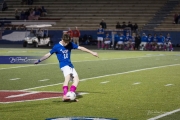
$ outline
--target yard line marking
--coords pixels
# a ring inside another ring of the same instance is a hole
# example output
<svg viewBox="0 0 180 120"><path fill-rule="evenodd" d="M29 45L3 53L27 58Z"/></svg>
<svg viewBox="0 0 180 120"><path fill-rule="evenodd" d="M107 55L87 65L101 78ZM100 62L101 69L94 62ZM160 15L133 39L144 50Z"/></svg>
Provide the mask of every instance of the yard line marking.
<svg viewBox="0 0 180 120"><path fill-rule="evenodd" d="M168 85L164 85L167 86L172 86L174 84L166 84Z"/></svg>
<svg viewBox="0 0 180 120"><path fill-rule="evenodd" d="M29 67L42 66L47 65L58 64L60 63L46 63L48 64L43 64L33 65L35 64L31 65L20 66L12 67L4 68L0 68L0 70L14 69L19 68ZM134 57L120 58L106 59L104 60L113 60L126 59L140 58L152 57L156 57L161 55L155 55L153 56L144 56ZM104 61L101 59L97 59L99 60L91 60L77 61L71 61L75 63L78 62L89 62L100 61Z"/></svg>
<svg viewBox="0 0 180 120"><path fill-rule="evenodd" d="M105 84L111 81L105 81L100 83Z"/></svg>
<svg viewBox="0 0 180 120"><path fill-rule="evenodd" d="M49 79L43 79L38 81L42 81L40 82L51 80Z"/></svg>
<svg viewBox="0 0 180 120"><path fill-rule="evenodd" d="M179 109L174 110L160 115L149 119L147 120L156 120L163 117L167 116L180 111L180 107Z"/></svg>
<svg viewBox="0 0 180 120"><path fill-rule="evenodd" d="M133 85L137 85L142 83L140 82L135 82L137 83L133 83Z"/></svg>
<svg viewBox="0 0 180 120"><path fill-rule="evenodd" d="M33 94L40 93L38 92L31 92L29 93L25 93L16 95L12 95L5 98L11 98L20 97Z"/></svg>
<svg viewBox="0 0 180 120"><path fill-rule="evenodd" d="M13 79L8 79L11 80L19 80L21 78L11 78Z"/></svg>
<svg viewBox="0 0 180 120"><path fill-rule="evenodd" d="M173 64L171 65L167 65L163 66L153 67L141 69L129 71L120 73L111 74L100 76L88 78L81 79L80 81L84 81L93 79L106 77L111 76L119 75L131 73L137 72L141 71L154 69L158 68L162 68L167 67L180 65L180 64ZM64 83L56 83L58 84L53 84L49 85L36 87L32 88L23 89L23 91L26 91L34 89L47 87L52 86L63 84Z"/></svg>

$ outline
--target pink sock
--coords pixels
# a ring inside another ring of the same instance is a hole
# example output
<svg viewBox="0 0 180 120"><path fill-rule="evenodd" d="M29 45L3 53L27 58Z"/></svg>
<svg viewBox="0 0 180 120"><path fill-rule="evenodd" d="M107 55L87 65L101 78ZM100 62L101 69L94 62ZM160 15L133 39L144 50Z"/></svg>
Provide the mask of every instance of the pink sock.
<svg viewBox="0 0 180 120"><path fill-rule="evenodd" d="M68 91L68 86L63 86L63 95L66 95Z"/></svg>
<svg viewBox="0 0 180 120"><path fill-rule="evenodd" d="M70 88L71 93L72 92L75 92L76 90L76 86L72 85Z"/></svg>
<svg viewBox="0 0 180 120"><path fill-rule="evenodd" d="M103 41L101 44L102 49L104 46Z"/></svg>

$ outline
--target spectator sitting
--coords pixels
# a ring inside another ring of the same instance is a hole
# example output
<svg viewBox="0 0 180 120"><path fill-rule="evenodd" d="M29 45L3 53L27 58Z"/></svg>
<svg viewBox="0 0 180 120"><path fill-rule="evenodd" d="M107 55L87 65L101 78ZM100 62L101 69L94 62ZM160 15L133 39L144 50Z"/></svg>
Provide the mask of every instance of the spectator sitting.
<svg viewBox="0 0 180 120"><path fill-rule="evenodd" d="M23 9L20 14L20 19L23 20L25 19L25 13Z"/></svg>
<svg viewBox="0 0 180 120"><path fill-rule="evenodd" d="M38 17L35 16L35 11L31 10L29 17L28 15L28 20L38 20Z"/></svg>
<svg viewBox="0 0 180 120"><path fill-rule="evenodd" d="M43 16L46 16L47 14L47 12L45 8L44 7L43 5L41 9L42 9L42 11L41 15Z"/></svg>
<svg viewBox="0 0 180 120"><path fill-rule="evenodd" d="M44 33L41 29L40 27L39 30L37 32L38 41L40 42L40 38L43 38L44 37Z"/></svg>
<svg viewBox="0 0 180 120"><path fill-rule="evenodd" d="M133 26L131 22L129 20L127 27L131 28L132 31L133 27Z"/></svg>
<svg viewBox="0 0 180 120"><path fill-rule="evenodd" d="M132 30L135 32L137 32L138 28L138 26L136 22L132 27Z"/></svg>
<svg viewBox="0 0 180 120"><path fill-rule="evenodd" d="M107 28L105 21L104 23L104 19L103 18L101 22L100 23L100 24L104 30L105 29Z"/></svg>
<svg viewBox="0 0 180 120"><path fill-rule="evenodd" d="M18 11L18 9L16 9L15 12L15 19L18 20L20 19L20 15Z"/></svg>
<svg viewBox="0 0 180 120"><path fill-rule="evenodd" d="M26 19L27 20L30 15L30 9L27 9L24 13L24 19ZM21 14L22 15L23 15L22 11Z"/></svg>
<svg viewBox="0 0 180 120"><path fill-rule="evenodd" d="M38 20L41 14L39 10L37 8L35 12L35 18L36 16Z"/></svg>
<svg viewBox="0 0 180 120"><path fill-rule="evenodd" d="M123 22L122 29L126 28L127 27L126 22Z"/></svg>
<svg viewBox="0 0 180 120"><path fill-rule="evenodd" d="M6 1L4 0L2 4L2 11L6 11L4 10L8 9Z"/></svg>
<svg viewBox="0 0 180 120"><path fill-rule="evenodd" d="M122 29L122 27L119 22L117 22L116 29Z"/></svg>

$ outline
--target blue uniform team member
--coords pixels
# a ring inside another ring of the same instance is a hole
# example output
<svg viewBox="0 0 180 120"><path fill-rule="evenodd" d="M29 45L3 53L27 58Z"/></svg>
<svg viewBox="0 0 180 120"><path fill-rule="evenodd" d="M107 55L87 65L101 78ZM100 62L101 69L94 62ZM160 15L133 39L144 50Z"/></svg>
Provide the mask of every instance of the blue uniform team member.
<svg viewBox="0 0 180 120"><path fill-rule="evenodd" d="M157 42L159 50L162 50L164 47L165 38L161 33L158 38L158 44Z"/></svg>
<svg viewBox="0 0 180 120"><path fill-rule="evenodd" d="M147 37L145 33L143 33L141 37L141 41L140 48L141 46L140 50L144 50L145 45L146 47L148 37Z"/></svg>
<svg viewBox="0 0 180 120"><path fill-rule="evenodd" d="M108 49L110 45L111 41L111 37L107 31L105 38L104 36L104 49Z"/></svg>
<svg viewBox="0 0 180 120"><path fill-rule="evenodd" d="M118 37L118 41L116 45L116 49L121 49L122 50L124 46L125 37L122 32L121 34L120 32L120 36Z"/></svg>
<svg viewBox="0 0 180 120"><path fill-rule="evenodd" d="M96 45L98 45L98 49L101 48L103 48L103 40L104 34L104 30L101 25L100 25L97 31L97 40L98 44Z"/></svg>
<svg viewBox="0 0 180 120"><path fill-rule="evenodd" d="M75 92L79 82L79 78L77 73L72 63L71 62L71 50L74 49L78 49L89 53L93 55L94 56L98 57L98 55L97 53L90 50L84 47L79 46L69 41L71 41L71 37L67 34L63 34L62 40L57 44L55 45L54 46L51 51L43 56L42 58L35 62L35 64L37 64L44 60L48 58L53 54L55 53L60 64L60 68L64 74L65 80L63 84L63 101L69 100L70 99L66 97L66 93L68 92L68 83L72 76L73 79L73 83L70 88L70 91Z"/></svg>

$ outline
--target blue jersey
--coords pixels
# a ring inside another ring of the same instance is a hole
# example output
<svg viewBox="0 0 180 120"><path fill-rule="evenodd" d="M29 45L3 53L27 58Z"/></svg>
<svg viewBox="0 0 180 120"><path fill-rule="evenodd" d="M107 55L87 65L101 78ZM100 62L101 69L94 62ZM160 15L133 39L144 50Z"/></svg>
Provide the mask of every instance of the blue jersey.
<svg viewBox="0 0 180 120"><path fill-rule="evenodd" d="M100 27L97 31L97 37L104 37L104 29L102 27L100 30Z"/></svg>
<svg viewBox="0 0 180 120"><path fill-rule="evenodd" d="M132 40L132 36L126 36L124 41L126 42Z"/></svg>
<svg viewBox="0 0 180 120"><path fill-rule="evenodd" d="M147 36L142 36L141 38L141 42L147 42L147 38L148 40Z"/></svg>
<svg viewBox="0 0 180 120"><path fill-rule="evenodd" d="M156 36L155 36L152 38L153 42L157 42L158 41L158 37Z"/></svg>
<svg viewBox="0 0 180 120"><path fill-rule="evenodd" d="M78 49L78 46L75 44L71 42L66 46L64 46L60 43L55 45L54 46L50 52L50 54L56 53L57 58L60 64L60 68L64 67L65 66L69 66L73 68L74 68L73 64L71 62L71 57L70 59L71 55L71 50L74 49Z"/></svg>
<svg viewBox="0 0 180 120"><path fill-rule="evenodd" d="M150 35L147 39L147 42L150 43L154 40L153 39Z"/></svg>
<svg viewBox="0 0 180 120"><path fill-rule="evenodd" d="M165 37L164 36L160 36L159 38L158 36L158 42L160 43L164 43L165 39Z"/></svg>
<svg viewBox="0 0 180 120"><path fill-rule="evenodd" d="M107 37L107 34L104 38L105 41L111 41L111 36L109 34Z"/></svg>
<svg viewBox="0 0 180 120"><path fill-rule="evenodd" d="M124 36L119 36L119 41L123 41L124 43L125 39L125 36L123 35Z"/></svg>
<svg viewBox="0 0 180 120"><path fill-rule="evenodd" d="M114 40L117 41L119 41L119 35L117 34L114 35Z"/></svg>
<svg viewBox="0 0 180 120"><path fill-rule="evenodd" d="M167 42L171 40L171 37L165 37L165 42Z"/></svg>

